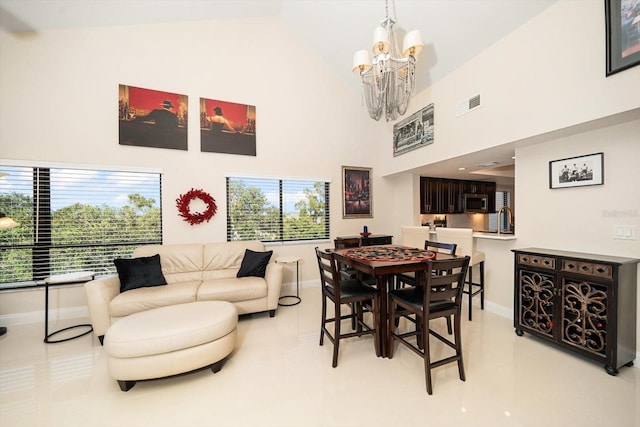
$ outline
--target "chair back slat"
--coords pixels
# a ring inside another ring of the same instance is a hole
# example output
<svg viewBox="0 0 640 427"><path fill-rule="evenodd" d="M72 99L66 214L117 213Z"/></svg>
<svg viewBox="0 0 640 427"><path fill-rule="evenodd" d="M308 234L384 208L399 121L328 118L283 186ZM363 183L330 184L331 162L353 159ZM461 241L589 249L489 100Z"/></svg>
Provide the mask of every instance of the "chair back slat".
<svg viewBox="0 0 640 427"><path fill-rule="evenodd" d="M329 290L338 297L340 292L339 281L340 283L340 277L338 272L335 258L333 253L328 251L322 250L317 247L315 248L319 269L321 284L324 290Z"/></svg>
<svg viewBox="0 0 640 427"><path fill-rule="evenodd" d="M425 243L425 249L440 253L445 253L451 255L455 255L457 248L457 243L447 243L438 241L434 241L426 240Z"/></svg>
<svg viewBox="0 0 640 427"><path fill-rule="evenodd" d="M461 304L462 293L464 286L464 282L470 259L468 256L444 260L431 260L427 261L428 267L426 274L426 285L424 288L425 307L435 301L450 300L454 301L456 305Z"/></svg>

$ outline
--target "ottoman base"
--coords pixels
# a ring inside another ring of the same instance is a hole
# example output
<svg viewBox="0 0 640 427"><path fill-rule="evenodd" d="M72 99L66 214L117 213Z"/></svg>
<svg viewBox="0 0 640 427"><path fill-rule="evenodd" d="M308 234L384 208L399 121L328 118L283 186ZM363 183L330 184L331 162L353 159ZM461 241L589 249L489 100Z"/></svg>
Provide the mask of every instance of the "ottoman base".
<svg viewBox="0 0 640 427"><path fill-rule="evenodd" d="M124 358L109 357L107 361L108 370L111 376L116 379L122 391L128 391L140 380L159 379L193 372L205 368L210 368L215 373L220 371L228 355L234 350L236 338L236 329L233 332L220 339L196 347L160 354L134 358Z"/></svg>
<svg viewBox="0 0 640 427"><path fill-rule="evenodd" d="M210 368L215 373L221 370L225 359L235 348L237 329L237 311L232 303L220 301L206 301L189 303L159 308L131 315L118 321L107 331L104 348L107 354L107 367L112 378L116 379L122 391L128 391L140 380L165 378L206 368Z"/></svg>
<svg viewBox="0 0 640 427"><path fill-rule="evenodd" d="M218 361L207 367L196 369L192 371L180 374L176 374L175 376L182 375L187 375L200 370L205 369L211 369L213 373L219 372L222 368L227 359L225 359ZM116 380L121 390L125 392L128 391L136 385L137 381L135 380ZM154 379L159 379L158 377ZM142 381L147 381L146 379Z"/></svg>

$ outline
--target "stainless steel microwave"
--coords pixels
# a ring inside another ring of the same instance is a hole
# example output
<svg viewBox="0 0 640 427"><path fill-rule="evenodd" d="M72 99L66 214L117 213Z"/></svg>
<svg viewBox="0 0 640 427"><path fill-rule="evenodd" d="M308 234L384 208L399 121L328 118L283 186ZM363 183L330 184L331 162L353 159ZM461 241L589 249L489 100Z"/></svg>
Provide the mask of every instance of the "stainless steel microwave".
<svg viewBox="0 0 640 427"><path fill-rule="evenodd" d="M488 213L488 195L484 194L472 194L468 193L464 195L465 209L464 207L465 212L472 213Z"/></svg>

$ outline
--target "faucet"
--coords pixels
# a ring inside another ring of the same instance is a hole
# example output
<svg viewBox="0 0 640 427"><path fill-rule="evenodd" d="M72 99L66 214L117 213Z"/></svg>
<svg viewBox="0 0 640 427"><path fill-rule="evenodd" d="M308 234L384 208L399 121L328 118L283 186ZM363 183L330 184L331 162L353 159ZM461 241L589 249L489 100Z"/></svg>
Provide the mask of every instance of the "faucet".
<svg viewBox="0 0 640 427"><path fill-rule="evenodd" d="M514 227L514 218L513 211L508 206L504 206L499 209L498 214L498 226L497 233L501 235L502 229L502 211L506 211L508 215L509 223L510 227Z"/></svg>

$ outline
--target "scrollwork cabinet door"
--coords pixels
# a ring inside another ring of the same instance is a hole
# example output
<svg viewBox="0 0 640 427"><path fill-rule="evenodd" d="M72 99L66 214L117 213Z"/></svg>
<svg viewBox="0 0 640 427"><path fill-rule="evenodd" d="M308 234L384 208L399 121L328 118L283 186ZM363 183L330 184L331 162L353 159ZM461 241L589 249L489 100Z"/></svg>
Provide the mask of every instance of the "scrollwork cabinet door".
<svg viewBox="0 0 640 427"><path fill-rule="evenodd" d="M523 269L519 270L517 295L519 300L517 306L519 310L518 315L518 323L516 326L516 332L521 336L523 329L554 339L555 305L555 276L539 272Z"/></svg>
<svg viewBox="0 0 640 427"><path fill-rule="evenodd" d="M605 358L607 354L607 319L608 291L607 286L584 280L566 278L562 278L562 329L561 338L564 343L587 351Z"/></svg>

